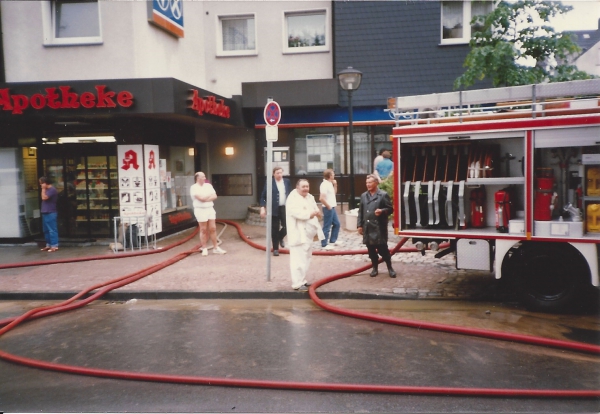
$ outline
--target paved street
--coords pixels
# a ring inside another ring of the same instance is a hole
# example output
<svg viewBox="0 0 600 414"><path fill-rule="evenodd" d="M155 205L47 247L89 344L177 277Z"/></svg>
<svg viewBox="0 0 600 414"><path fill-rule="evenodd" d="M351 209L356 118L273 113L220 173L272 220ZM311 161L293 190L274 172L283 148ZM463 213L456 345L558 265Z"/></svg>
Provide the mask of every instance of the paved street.
<svg viewBox="0 0 600 414"><path fill-rule="evenodd" d="M325 312L306 300L142 300L125 303L99 301L80 310L29 323L2 338L0 348L5 351L50 362L133 372L224 378L313 383L340 383L452 387L545 389L598 389L600 373L600 360L595 356L534 346L399 327L349 318ZM564 399L403 395L279 390L140 382L81 376L43 371L0 361L0 410L8 412L95 412L99 411L148 412L599 412L600 401L592 399ZM333 300L333 304L363 311L449 323L461 322L470 326L485 326L517 332L552 335L563 340L598 327L592 316L578 318L531 314L489 303L422 301ZM18 313L38 303L0 301L0 318Z"/></svg>
<svg viewBox="0 0 600 414"><path fill-rule="evenodd" d="M226 254L203 257L192 251L198 243L197 237L167 251L170 245L191 235L191 230L159 241L157 254L117 258L104 241L84 246L64 246L51 256L34 246L0 246L0 263L37 262L52 259L74 259L92 255L102 260L0 269L0 319L18 315L29 309L69 297L84 288L128 275L181 254L183 259L127 286L121 287L82 309L26 324L0 338L0 350L47 361L89 367L149 373L301 382L542 389L599 389L600 359L590 355L513 343L394 326L348 318L325 312L308 300L308 295L290 289L289 256L271 257L270 281L266 276L266 253L244 242L233 225L218 227ZM0 411L310 412L598 412L599 400L401 395L255 389L138 382L46 372L1 361L0 366ZM393 259L399 278L391 279L384 270L374 279L365 271L318 288L319 297L351 309L417 320L599 344L600 323L596 313L577 315L547 315L527 312L515 303L513 295L488 272L467 272L454 269L452 254L437 262L430 253L397 253ZM314 254L309 274L311 282L362 267L369 262L366 254L331 256ZM241 223L242 232L253 242L264 245L265 228ZM341 230L344 252L363 248L356 232ZM400 240L392 234L390 248Z"/></svg>

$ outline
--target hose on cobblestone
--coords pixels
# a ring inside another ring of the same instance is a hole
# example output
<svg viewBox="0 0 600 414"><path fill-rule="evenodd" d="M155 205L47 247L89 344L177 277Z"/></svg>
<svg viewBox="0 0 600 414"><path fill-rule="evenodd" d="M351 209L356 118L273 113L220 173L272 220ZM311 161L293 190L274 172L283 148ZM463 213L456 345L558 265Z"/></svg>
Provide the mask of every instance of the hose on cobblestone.
<svg viewBox="0 0 600 414"><path fill-rule="evenodd" d="M388 393L430 395L531 397L566 398L600 398L600 390L574 390L471 388L411 386L403 386L368 384L311 383L301 382L257 380L231 378L184 376L109 370L47 362L14 355L0 350L0 358L6 361L36 368L74 374L115 379L172 383L273 389L374 393ZM485 331L448 326L411 321L406 321L395 318L345 310L328 305L319 299L316 294L317 288L338 279L351 276L370 267L366 266L355 270L328 277L317 282L310 287L309 292L311 299L324 309L344 315L379 322L457 333L528 343L597 354L600 354L600 347L561 341L544 340L536 341L522 335L507 334L500 336L484 334ZM170 265L197 251L197 249L181 252L167 260L133 273L86 289L68 300L56 305L33 309L18 317L0 321L0 336L29 319L55 314L83 307L113 290L131 283ZM393 250L399 249L407 241L403 238ZM236 227L242 236L241 227L233 222L223 221ZM86 298L82 297L95 290L98 290Z"/></svg>

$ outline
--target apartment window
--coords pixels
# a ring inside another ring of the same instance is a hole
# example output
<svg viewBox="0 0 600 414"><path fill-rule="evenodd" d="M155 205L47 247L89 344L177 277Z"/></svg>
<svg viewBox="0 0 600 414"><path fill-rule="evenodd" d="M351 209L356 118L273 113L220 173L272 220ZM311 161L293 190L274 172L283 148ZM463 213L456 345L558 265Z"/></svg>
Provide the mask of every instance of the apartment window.
<svg viewBox="0 0 600 414"><path fill-rule="evenodd" d="M442 29L442 44L468 43L473 33L481 30L481 26L477 25L471 25L470 22L474 16L489 14L492 10L493 3L489 1L442 1L442 19L441 23Z"/></svg>
<svg viewBox="0 0 600 414"><path fill-rule="evenodd" d="M328 10L311 10L313 11L291 12L284 12L284 53L305 53L329 51L329 27Z"/></svg>
<svg viewBox="0 0 600 414"><path fill-rule="evenodd" d="M60 45L102 44L100 21L100 15L99 4L97 0L80 0L76 1L60 0L42 1L42 11L44 31L44 44L49 46Z"/></svg>
<svg viewBox="0 0 600 414"><path fill-rule="evenodd" d="M257 55L255 23L255 15L244 15L242 16L223 16L219 17L219 30L217 38L218 43L217 56L228 56L251 55Z"/></svg>

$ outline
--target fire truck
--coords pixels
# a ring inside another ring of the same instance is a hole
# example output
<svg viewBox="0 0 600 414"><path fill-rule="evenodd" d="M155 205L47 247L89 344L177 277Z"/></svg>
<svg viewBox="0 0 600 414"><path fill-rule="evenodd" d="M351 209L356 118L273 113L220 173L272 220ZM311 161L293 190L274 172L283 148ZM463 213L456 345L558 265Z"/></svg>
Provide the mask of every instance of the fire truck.
<svg viewBox="0 0 600 414"><path fill-rule="evenodd" d="M457 269L485 270L510 282L525 305L534 311L563 312L573 309L591 289L590 285L599 287L600 236L600 79L588 80L389 98L387 110L395 122L392 135L394 168L395 233L411 239L418 248L436 250L436 259L453 252ZM442 242L449 247L438 250Z"/></svg>

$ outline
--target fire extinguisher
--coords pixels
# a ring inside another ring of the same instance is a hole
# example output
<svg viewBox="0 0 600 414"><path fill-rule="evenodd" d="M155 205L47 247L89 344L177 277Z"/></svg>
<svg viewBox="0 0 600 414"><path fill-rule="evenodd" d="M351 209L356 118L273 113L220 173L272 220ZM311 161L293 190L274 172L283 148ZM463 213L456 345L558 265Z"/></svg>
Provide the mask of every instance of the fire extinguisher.
<svg viewBox="0 0 600 414"><path fill-rule="evenodd" d="M471 191L470 199L471 201L471 223L474 228L481 228L485 226L485 218L484 207L486 196L485 188L483 187L476 188Z"/></svg>
<svg viewBox="0 0 600 414"><path fill-rule="evenodd" d="M541 221L550 221L552 218L552 214L557 194L553 189L555 181L552 168L537 168L537 176L535 180L536 189L535 187L534 212L534 220Z"/></svg>
<svg viewBox="0 0 600 414"><path fill-rule="evenodd" d="M509 221L511 217L510 205L511 203L509 191L503 189L495 193L495 206L496 228L498 232L504 233L508 232Z"/></svg>

